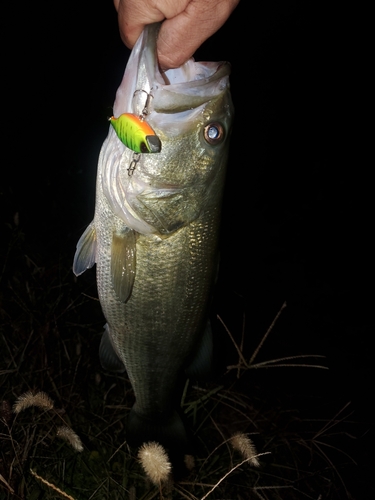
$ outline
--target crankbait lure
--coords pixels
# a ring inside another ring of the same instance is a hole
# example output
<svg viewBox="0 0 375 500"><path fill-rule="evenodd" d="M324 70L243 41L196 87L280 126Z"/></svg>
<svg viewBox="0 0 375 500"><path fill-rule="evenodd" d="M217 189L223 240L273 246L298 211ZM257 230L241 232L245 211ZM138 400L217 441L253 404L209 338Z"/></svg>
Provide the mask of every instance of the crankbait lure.
<svg viewBox="0 0 375 500"><path fill-rule="evenodd" d="M151 127L143 118L143 116L139 117L131 113L125 113L116 118L112 116L109 120L115 130L117 135L125 146L137 153L157 153L161 151L161 142L160 140Z"/></svg>

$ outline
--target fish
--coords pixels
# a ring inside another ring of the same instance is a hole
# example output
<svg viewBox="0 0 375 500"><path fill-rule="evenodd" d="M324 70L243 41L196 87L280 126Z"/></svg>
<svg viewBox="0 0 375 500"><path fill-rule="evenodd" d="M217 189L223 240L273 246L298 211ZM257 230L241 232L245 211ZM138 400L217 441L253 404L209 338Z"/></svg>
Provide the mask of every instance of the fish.
<svg viewBox="0 0 375 500"><path fill-rule="evenodd" d="M158 151L142 153L134 150L130 131L126 141L121 140L112 124L99 154L94 218L78 241L72 271L78 276L96 264L97 290L106 323L99 348L100 361L104 369L127 373L136 400L127 418L127 443L136 446L148 441L157 441L168 449L188 447L188 434L179 407L182 391L181 381L206 373L212 362L212 332L209 321L209 310L218 270L219 253L218 248L222 200L234 110L230 90L229 78L231 67L228 62L196 62L192 58L179 68L161 72L158 65L156 46L160 23L146 26L130 54L122 81L117 91L113 109L114 120L128 113L146 122L160 141Z"/></svg>

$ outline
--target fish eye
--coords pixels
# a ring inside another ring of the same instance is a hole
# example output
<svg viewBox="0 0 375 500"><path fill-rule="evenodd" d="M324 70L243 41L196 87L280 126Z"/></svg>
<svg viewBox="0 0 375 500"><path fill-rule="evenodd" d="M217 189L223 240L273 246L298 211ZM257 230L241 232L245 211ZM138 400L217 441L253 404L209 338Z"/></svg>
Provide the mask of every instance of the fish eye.
<svg viewBox="0 0 375 500"><path fill-rule="evenodd" d="M214 145L219 143L223 140L224 136L224 129L222 125L216 122L214 122L209 124L204 127L204 138L209 144Z"/></svg>

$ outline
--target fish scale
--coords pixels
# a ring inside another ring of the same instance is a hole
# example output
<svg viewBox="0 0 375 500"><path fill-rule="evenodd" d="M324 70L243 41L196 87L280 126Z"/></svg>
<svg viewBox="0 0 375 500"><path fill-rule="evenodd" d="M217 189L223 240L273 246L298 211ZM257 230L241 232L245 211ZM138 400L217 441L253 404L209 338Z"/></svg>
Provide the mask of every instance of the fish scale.
<svg viewBox="0 0 375 500"><path fill-rule="evenodd" d="M212 286L211 262L215 257L216 241L214 233L216 214L214 209L186 227L182 228L168 239L161 240L154 236L139 236L137 243L137 258L145 263L137 273L130 299L126 304L121 303L117 298L110 284L108 257L97 265L99 297L117 350L125 355L123 359L130 380L134 388L138 411L143 414L162 413L169 409L169 400L174 390L175 378L181 368L182 361L186 359L191 352L194 345L194 337L200 334L205 325L207 309L202 307ZM103 219L103 229L99 229L101 237L109 240L112 231ZM166 367L165 354L171 351L179 356L171 359ZM137 334L131 332L148 332L147 343ZM106 231L107 235L102 235L101 231ZM174 289L174 294L170 294L170 289ZM150 299L150 290L154 291Z"/></svg>

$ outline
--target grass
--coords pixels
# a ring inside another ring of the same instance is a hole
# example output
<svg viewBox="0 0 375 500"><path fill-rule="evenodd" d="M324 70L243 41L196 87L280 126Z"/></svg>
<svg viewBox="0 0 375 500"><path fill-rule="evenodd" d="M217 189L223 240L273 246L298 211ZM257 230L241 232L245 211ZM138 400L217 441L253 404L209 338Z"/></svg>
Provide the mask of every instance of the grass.
<svg viewBox="0 0 375 500"><path fill-rule="evenodd" d="M274 375L288 370L300 378L326 369L322 356L294 355L259 361L272 337L276 322L285 309L285 303L266 333L260 336L250 355L246 354L249 341L245 321L240 332L228 328L220 315L214 328L226 336L232 348L231 359L235 359L219 376L216 382L197 387L187 382L181 404L193 433L194 457L188 457L187 474L173 483L168 472L160 481L147 477L138 456L138 451L127 447L124 426L126 416L133 403L133 395L127 376L114 376L101 370L98 359L98 348L103 321L96 295L94 272L77 281L71 271L71 255L67 252L57 263L54 254L47 259L30 246L17 222L7 227L6 249L1 270L0 391L0 498L36 500L64 498L78 500L225 499L229 500L324 499L354 498L347 483L357 465L351 454L358 430L349 401L334 409L317 407L313 401L305 407L285 393L272 390L276 382L267 385L269 367Z"/></svg>

